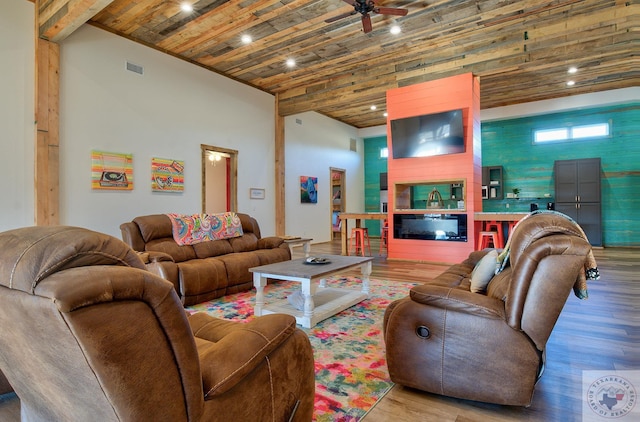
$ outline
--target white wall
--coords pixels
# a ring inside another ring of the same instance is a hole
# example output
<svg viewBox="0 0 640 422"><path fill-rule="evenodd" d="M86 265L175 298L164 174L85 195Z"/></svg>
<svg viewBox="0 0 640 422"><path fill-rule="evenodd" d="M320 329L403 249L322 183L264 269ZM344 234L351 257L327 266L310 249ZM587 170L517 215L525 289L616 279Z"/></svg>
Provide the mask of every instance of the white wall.
<svg viewBox="0 0 640 422"><path fill-rule="evenodd" d="M170 212L201 213L201 143L238 150L239 161L238 182L238 210L255 216L266 234L275 233L275 204L273 198L262 201L249 201L248 187L263 186L273 191L274 168L274 101L273 96L91 26L83 26L61 44L60 163L61 222L90 228L119 237L118 225L139 215ZM91 165L90 154L93 149L133 154L134 191L90 190ZM152 157L185 160L185 186L183 194L151 192L150 181L151 174L150 161ZM144 67L143 76L126 70L126 60Z"/></svg>
<svg viewBox="0 0 640 422"><path fill-rule="evenodd" d="M34 4L27 1L3 0L0 4L0 169L2 169L2 181L0 185L0 231L34 224L34 139L35 135L34 114L34 52L33 26Z"/></svg>
<svg viewBox="0 0 640 422"><path fill-rule="evenodd" d="M331 240L331 205L330 166L346 170L346 211L362 212L364 208L364 169L362 140L357 138L357 128L341 123L315 112L310 112L285 118L286 145L285 150L286 172L285 176L286 202L286 234L313 238L313 243L325 242ZM300 199L300 176L313 176L318 178L318 204L301 204ZM351 139L356 139L356 153L350 150Z"/></svg>

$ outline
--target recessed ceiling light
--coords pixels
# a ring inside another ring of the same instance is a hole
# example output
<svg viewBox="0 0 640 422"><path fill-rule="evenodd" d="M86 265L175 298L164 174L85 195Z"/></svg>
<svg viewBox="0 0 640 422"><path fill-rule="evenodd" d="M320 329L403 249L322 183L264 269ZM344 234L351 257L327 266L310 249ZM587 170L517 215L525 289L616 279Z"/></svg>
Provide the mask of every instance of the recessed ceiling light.
<svg viewBox="0 0 640 422"><path fill-rule="evenodd" d="M246 34L243 34L241 38L242 43L246 44L250 44L252 41L252 37L250 35Z"/></svg>
<svg viewBox="0 0 640 422"><path fill-rule="evenodd" d="M372 110L376 110L377 109L376 105L373 105L369 108Z"/></svg>
<svg viewBox="0 0 640 422"><path fill-rule="evenodd" d="M193 7L192 4L188 3L182 3L180 6L181 10L185 12L191 12L193 11Z"/></svg>
<svg viewBox="0 0 640 422"><path fill-rule="evenodd" d="M384 112L383 115L384 117L388 117L388 113L386 112Z"/></svg>
<svg viewBox="0 0 640 422"><path fill-rule="evenodd" d="M577 68L575 67L571 67L568 69L568 73L571 74L575 74L577 72Z"/></svg>
<svg viewBox="0 0 640 422"><path fill-rule="evenodd" d="M294 67L296 64L295 60L290 58L286 60L286 65L289 67Z"/></svg>
<svg viewBox="0 0 640 422"><path fill-rule="evenodd" d="M566 83L568 85L566 86L571 86L575 85L575 81L571 80Z"/></svg>
<svg viewBox="0 0 640 422"><path fill-rule="evenodd" d="M392 25L390 28L390 33L395 35L400 33L401 32L401 28L400 26L396 24L397 25Z"/></svg>

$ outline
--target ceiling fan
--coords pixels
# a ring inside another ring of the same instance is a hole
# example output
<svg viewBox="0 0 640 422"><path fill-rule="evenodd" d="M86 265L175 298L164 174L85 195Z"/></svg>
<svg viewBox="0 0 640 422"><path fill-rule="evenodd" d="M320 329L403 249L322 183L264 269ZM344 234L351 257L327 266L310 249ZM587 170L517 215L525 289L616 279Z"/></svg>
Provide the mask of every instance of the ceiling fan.
<svg viewBox="0 0 640 422"><path fill-rule="evenodd" d="M342 0L354 7L353 11L336 16L325 21L327 23L331 23L343 18L351 16L360 13L362 16L363 33L367 33L372 31L372 26L370 12L377 14L401 16L405 16L409 11L406 9L400 8L380 7L376 6L374 0Z"/></svg>

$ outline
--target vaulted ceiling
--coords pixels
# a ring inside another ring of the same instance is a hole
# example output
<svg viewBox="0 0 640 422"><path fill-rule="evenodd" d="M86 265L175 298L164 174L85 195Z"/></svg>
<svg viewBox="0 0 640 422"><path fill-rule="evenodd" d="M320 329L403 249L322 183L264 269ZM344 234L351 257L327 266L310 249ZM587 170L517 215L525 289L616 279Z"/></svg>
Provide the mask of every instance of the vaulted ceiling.
<svg viewBox="0 0 640 422"><path fill-rule="evenodd" d="M379 0L376 5L409 9L406 17L371 14L372 32L363 32L360 13L326 24L327 19L353 11L352 0L189 0L194 12L181 11L181 0L50 0L37 2L40 37L59 42L83 24L88 23L278 96L278 112L284 116L307 111L315 111L359 128L385 124L385 92L390 89L469 72L480 76L481 109L640 85L640 61L638 57L638 30L640 18L640 3L635 0L526 0L435 0L429 1ZM402 33L393 36L388 30L394 22L401 27ZM240 38L248 34L254 42L245 45ZM285 66L286 59L295 59L295 67ZM566 73L571 66L578 68L575 74ZM576 81L573 86L566 85L569 80Z"/></svg>

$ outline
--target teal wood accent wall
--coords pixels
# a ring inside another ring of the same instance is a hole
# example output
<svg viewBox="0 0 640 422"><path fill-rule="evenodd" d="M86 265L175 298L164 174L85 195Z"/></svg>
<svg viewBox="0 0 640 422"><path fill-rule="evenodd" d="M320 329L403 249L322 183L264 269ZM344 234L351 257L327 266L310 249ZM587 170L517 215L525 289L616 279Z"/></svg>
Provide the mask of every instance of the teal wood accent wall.
<svg viewBox="0 0 640 422"><path fill-rule="evenodd" d="M482 122L482 166L503 166L503 181L505 200L483 200L483 211L511 212L529 211L531 202L536 204L545 209L547 202L555 202L553 166L555 160L563 160L600 157L602 179L601 183L603 246L616 247L640 246L640 145L640 102L604 107L597 107L523 118L486 122ZM532 141L533 131L537 129L589 124L609 121L611 133L610 138L534 145ZM380 148L375 145L386 145L386 137L365 139L365 200L376 205L373 210L377 211L379 206L378 178L375 182L375 189L370 190L369 167L373 173L383 166L378 155L374 157L367 154L368 144L378 153ZM512 188L520 188L519 199L507 199L506 194L512 192Z"/></svg>
<svg viewBox="0 0 640 422"><path fill-rule="evenodd" d="M364 168L365 172L364 176L365 184L365 212L380 212L380 173L387 173L387 158L380 158L380 150L387 147L387 139L385 135L380 137L367 138L364 143L364 156L365 164ZM378 237L380 233L380 220L366 220L364 224L369 230L370 237Z"/></svg>
<svg viewBox="0 0 640 422"><path fill-rule="evenodd" d="M637 216L640 209L640 103L614 106L593 108L522 118L482 123L482 166L502 165L504 192L509 193L514 188L520 188L519 199L483 200L483 211L529 211L532 202L544 208L548 202L554 202L554 161L599 157L601 161L601 185L603 246L640 246L640 220ZM533 145L533 130L539 129L610 122L610 138ZM545 194L551 195L546 199Z"/></svg>

